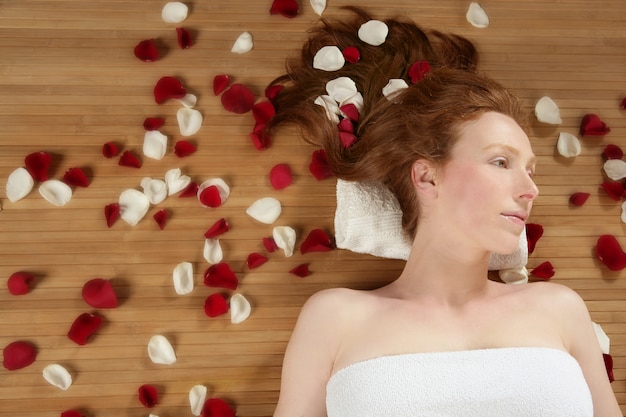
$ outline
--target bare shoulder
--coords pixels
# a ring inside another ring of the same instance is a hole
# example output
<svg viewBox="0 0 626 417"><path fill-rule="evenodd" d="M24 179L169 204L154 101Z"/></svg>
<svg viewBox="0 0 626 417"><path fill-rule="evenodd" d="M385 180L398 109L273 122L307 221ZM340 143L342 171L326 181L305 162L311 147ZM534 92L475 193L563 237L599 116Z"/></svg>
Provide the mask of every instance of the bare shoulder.
<svg viewBox="0 0 626 417"><path fill-rule="evenodd" d="M578 311L586 313L587 309L584 301L578 293L565 285L549 282L536 282L523 285L520 295L535 301L533 304L543 306L548 309L557 310L563 313L569 312L570 313Z"/></svg>
<svg viewBox="0 0 626 417"><path fill-rule="evenodd" d="M301 316L327 317L331 317L336 321L356 310L360 309L370 297L369 292L344 288L332 288L320 291L312 295L304 304L301 312Z"/></svg>

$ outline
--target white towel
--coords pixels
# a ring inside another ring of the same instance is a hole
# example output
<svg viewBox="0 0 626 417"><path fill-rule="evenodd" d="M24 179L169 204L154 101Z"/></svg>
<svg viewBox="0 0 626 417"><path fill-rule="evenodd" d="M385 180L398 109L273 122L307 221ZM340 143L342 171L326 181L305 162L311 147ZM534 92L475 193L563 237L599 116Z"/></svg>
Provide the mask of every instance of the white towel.
<svg viewBox="0 0 626 417"><path fill-rule="evenodd" d="M591 395L578 362L566 352L558 349L535 347L485 349L450 352L420 353L385 356L356 363L340 370L332 376L327 385L326 405L328 417L534 417L540 416L559 417L593 417L593 407Z"/></svg>
<svg viewBox="0 0 626 417"><path fill-rule="evenodd" d="M334 220L336 245L340 248L381 257L407 260L412 242L402 229L402 216L399 204L393 194L383 185L373 182L352 182L338 179L336 187L337 207ZM526 233L521 233L517 250L510 255L492 254L489 263L489 270L518 270L525 275L525 267L528 260L528 251Z"/></svg>

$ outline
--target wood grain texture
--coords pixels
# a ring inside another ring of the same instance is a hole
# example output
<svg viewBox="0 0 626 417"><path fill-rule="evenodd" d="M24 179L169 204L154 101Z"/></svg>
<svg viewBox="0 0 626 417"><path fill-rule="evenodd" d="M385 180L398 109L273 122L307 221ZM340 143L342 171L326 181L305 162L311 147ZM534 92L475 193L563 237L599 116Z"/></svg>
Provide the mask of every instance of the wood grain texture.
<svg viewBox="0 0 626 417"><path fill-rule="evenodd" d="M277 399L282 355L302 303L315 291L334 286L372 288L395 278L403 263L340 251L284 257L280 252L268 254L270 261L254 271L244 265L248 253L265 251L260 239L271 234L271 226L257 224L244 210L259 197L274 196L282 202L284 211L277 223L297 229L299 245L310 230L321 227L332 234L335 199L334 180L316 181L307 170L312 148L302 142L294 130L280 133L266 152L254 150L248 135L254 124L252 116L227 113L212 92L212 79L216 74L228 74L261 96L267 83L282 72L285 57L294 55L317 18L306 0L297 19L269 15L270 0L192 1L184 26L193 32L195 45L185 51L178 48L174 26L161 21L161 3L150 0L108 0L85 2L66 0L0 0L0 183L32 152L45 151L53 154L52 178L60 178L69 167L84 167L92 181L89 188L75 190L73 200L65 207L54 207L41 198L36 189L25 199L11 204L0 191L0 282L20 269L37 275L32 293L12 297L3 283L0 289L0 347L16 340L28 340L39 348L36 363L12 373L0 368L0 416L57 416L66 409L79 409L87 416L189 416L188 391L195 384L206 384L211 396L224 398L236 407L238 417L271 416ZM489 0L482 3L492 20L488 29L473 29L464 18L469 2L453 0L396 0L392 2L358 1L379 17L406 15L423 26L463 34L475 41L482 56L482 69L515 91L529 108L545 94L559 103L564 124L556 127L535 122L530 133L538 161L537 182L542 190L530 221L544 225L545 234L530 257L529 268L550 260L557 271L553 280L577 290L586 301L593 317L610 336L616 381L612 384L624 412L626 407L626 273L609 271L596 260L593 249L599 234L613 234L626 247L625 227L620 220L621 208L598 187L603 180L601 152L609 142L626 149L626 114L619 105L626 92L626 3L622 0L587 1ZM214 177L223 177L233 190L228 202L218 209L201 208L195 199L169 197L134 228L120 221L108 229L102 212L125 188L138 188L142 177L162 178L167 170L178 167L197 182ZM209 320L202 311L205 298L218 290L201 284L207 262L201 257L205 230L223 216L233 227L221 240L226 258L240 279L239 289L254 305L250 319L240 325L232 325L227 316ZM181 139L175 117L177 102L156 105L151 92L156 81L163 75L178 76L199 99L197 107L204 115L203 128L193 137L199 152L181 160L172 153L173 142ZM142 169L123 168L100 154L103 143L111 141L141 156L144 118L157 115L167 119L162 131L171 138L167 156L158 162L144 157ZM588 113L598 113L613 131L605 138L582 138L583 155L567 161L554 151L559 131L577 134L581 117ZM93 310L81 298L82 284L93 277L111 279L122 304L113 310ZM106 322L87 346L77 346L65 336L73 320L83 312L98 312ZM147 343L153 334L164 334L173 343L179 360L172 366L154 365L147 356ZM172 269L182 260L194 263L197 288L188 296L176 296L172 284ZM50 363L63 364L75 378L72 387L64 392L45 383L40 371ZM291 165L295 183L281 192L271 189L267 172L278 162ZM156 38L164 55L158 62L144 63L133 57L133 47L142 39ZM153 410L144 409L137 399L137 387L151 383L159 389L161 403ZM255 44L253 51L240 56L229 52L234 40L243 30L252 33ZM585 207L568 207L568 196L577 190L592 193ZM162 207L170 214L165 230L159 230L151 216ZM292 267L308 262L313 275L303 279L287 273ZM339 16L348 1L330 0L325 16Z"/></svg>

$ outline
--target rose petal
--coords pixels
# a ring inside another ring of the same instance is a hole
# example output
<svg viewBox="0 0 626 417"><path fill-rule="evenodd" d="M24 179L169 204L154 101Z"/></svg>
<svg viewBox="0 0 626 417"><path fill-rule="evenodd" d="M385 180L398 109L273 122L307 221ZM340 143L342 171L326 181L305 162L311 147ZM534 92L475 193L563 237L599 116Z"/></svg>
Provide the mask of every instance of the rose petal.
<svg viewBox="0 0 626 417"><path fill-rule="evenodd" d="M177 157L181 158L189 156L197 151L197 147L189 141L183 140L179 140L181 141L177 141L174 147L174 152Z"/></svg>
<svg viewBox="0 0 626 417"><path fill-rule="evenodd" d="M138 158L133 152L129 151L126 151L120 156L119 163L120 166L136 168L141 168L142 164L140 160Z"/></svg>
<svg viewBox="0 0 626 417"><path fill-rule="evenodd" d="M193 109L184 107L177 110L177 119L181 135L187 137L196 134L200 130L203 121L203 117L200 111Z"/></svg>
<svg viewBox="0 0 626 417"><path fill-rule="evenodd" d="M60 417L85 417L80 411L76 410L67 410L63 412L62 412Z"/></svg>
<svg viewBox="0 0 626 417"><path fill-rule="evenodd" d="M583 206L587 200L590 196L590 193L580 192L576 192L572 194L571 194L569 198L569 203L575 206Z"/></svg>
<svg viewBox="0 0 626 417"><path fill-rule="evenodd" d="M104 211L106 222L108 227L110 228L117 220L120 216L121 208L120 210L120 205L117 203L112 203L105 206Z"/></svg>
<svg viewBox="0 0 626 417"><path fill-rule="evenodd" d="M69 372L62 366L58 364L50 364L44 368L42 373L45 380L50 384L60 389L65 391L71 386L72 382L72 378Z"/></svg>
<svg viewBox="0 0 626 417"><path fill-rule="evenodd" d="M610 354L610 339L599 324L592 322L595 334L601 349L602 353L606 354Z"/></svg>
<svg viewBox="0 0 626 417"><path fill-rule="evenodd" d="M81 168L75 167L74 168L70 168L64 173L63 181L67 184L71 186L78 187L89 187L89 181L84 171Z"/></svg>
<svg viewBox="0 0 626 417"><path fill-rule="evenodd" d="M420 81L430 72L431 68L429 61L416 61L409 67L408 74L412 83L414 84Z"/></svg>
<svg viewBox="0 0 626 417"><path fill-rule="evenodd" d="M34 345L29 342L23 341L15 341L8 344L3 350L3 364L4 368L11 371L24 368L32 364L36 359L37 351Z"/></svg>
<svg viewBox="0 0 626 417"><path fill-rule="evenodd" d="M45 152L37 152L29 154L25 158L25 164L26 168L32 177L36 181L44 181L48 180L49 176L48 170L49 170L52 160L51 155Z"/></svg>
<svg viewBox="0 0 626 417"><path fill-rule="evenodd" d="M34 179L28 171L27 169L21 167L14 170L9 176L5 187L6 195L10 202L14 203L25 197L31 192L34 185Z"/></svg>
<svg viewBox="0 0 626 417"><path fill-rule="evenodd" d="M207 392L207 387L203 385L195 385L190 389L189 394L189 401L191 409L192 414L196 416L201 416L203 407L206 400Z"/></svg>
<svg viewBox="0 0 626 417"><path fill-rule="evenodd" d="M143 189L143 193L147 196L150 203L155 205L159 204L164 201L168 194L168 190L166 182L162 180L146 177L141 180L141 185Z"/></svg>
<svg viewBox="0 0 626 417"><path fill-rule="evenodd" d="M187 18L188 12L188 6L181 2L168 2L163 6L161 16L163 21L167 23L179 23L183 21Z"/></svg>
<svg viewBox="0 0 626 417"><path fill-rule="evenodd" d="M562 121L559 108L555 102L551 98L547 96L542 96L538 101L535 106L535 113L537 120L544 123L556 125L560 125Z"/></svg>
<svg viewBox="0 0 626 417"><path fill-rule="evenodd" d="M557 141L557 150L561 156L568 158L579 156L581 152L581 146L580 142L577 137L571 134L564 132L560 132L559 137Z"/></svg>
<svg viewBox="0 0 626 417"><path fill-rule="evenodd" d="M541 225L532 223L526 223L526 233L527 237L528 249L529 254L533 254L537 241L542 237L544 230Z"/></svg>
<svg viewBox="0 0 626 417"><path fill-rule="evenodd" d="M279 249L278 246L273 238L274 237L264 237L262 240L264 246L266 250L270 253L272 253Z"/></svg>
<svg viewBox="0 0 626 417"><path fill-rule="evenodd" d="M607 376L609 380L610 383L614 382L615 378L614 379L613 364L613 360L611 355L607 354L603 354L603 358L605 365L606 370L607 372Z"/></svg>
<svg viewBox="0 0 626 417"><path fill-rule="evenodd" d="M489 18L485 11L479 4L475 2L471 2L468 8L466 15L466 20L473 26L477 28L485 28L489 26Z"/></svg>
<svg viewBox="0 0 626 417"><path fill-rule="evenodd" d="M267 257L261 254L257 253L252 253L248 255L246 262L247 266L249 269L253 269L257 268L262 265L268 261Z"/></svg>
<svg viewBox="0 0 626 417"><path fill-rule="evenodd" d="M625 192L624 184L620 181L606 181L601 184L601 186L611 199L615 201L621 201L624 196Z"/></svg>
<svg viewBox="0 0 626 417"><path fill-rule="evenodd" d="M229 230L229 225L225 218L220 218L206 231L204 235L206 239L213 239Z"/></svg>
<svg viewBox="0 0 626 417"><path fill-rule="evenodd" d="M205 299L204 309L206 316L214 318L227 313L229 308L226 299L223 295L219 293L215 293L207 297L206 301Z"/></svg>
<svg viewBox="0 0 626 417"><path fill-rule="evenodd" d="M580 131L583 136L603 136L609 133L611 129L595 114L586 114L582 119L580 127Z"/></svg>
<svg viewBox="0 0 626 417"><path fill-rule="evenodd" d="M119 200L119 204L122 220L134 227L146 214L150 206L150 202L147 196L143 193L134 189L127 189L120 194Z"/></svg>
<svg viewBox="0 0 626 417"><path fill-rule="evenodd" d="M156 212L153 216L153 218L161 230L163 230L167 221L167 212L165 209L161 209Z"/></svg>
<svg viewBox="0 0 626 417"><path fill-rule="evenodd" d="M269 147L270 143L270 137L267 133L262 131L260 132L252 131L250 135L251 140L256 149L261 151L265 150Z"/></svg>
<svg viewBox="0 0 626 417"><path fill-rule="evenodd" d="M303 278L309 276L311 273L309 269L308 263L304 263L297 266L288 271L290 273L299 277Z"/></svg>
<svg viewBox="0 0 626 417"><path fill-rule="evenodd" d="M314 104L321 106L325 110L326 116L328 120L335 124L339 123L339 117L340 111L339 107L337 103L333 98L328 95L320 95L314 100Z"/></svg>
<svg viewBox="0 0 626 417"><path fill-rule="evenodd" d="M308 235L305 240L301 245L300 249L302 254L305 254L311 252L322 252L334 250L334 246L330 238L323 229L313 229Z"/></svg>
<svg viewBox="0 0 626 417"><path fill-rule="evenodd" d="M155 387L150 385L144 384L138 388L138 398L140 402L143 406L147 408L151 408L155 407L158 403L158 393Z"/></svg>
<svg viewBox="0 0 626 417"><path fill-rule="evenodd" d="M158 160L160 160L166 155L167 147L168 137L159 131L147 131L144 135L143 150L143 154L147 157Z"/></svg>
<svg viewBox="0 0 626 417"><path fill-rule="evenodd" d="M528 282L528 270L524 267L515 268L503 269L498 271L499 278L506 284L524 284Z"/></svg>
<svg viewBox="0 0 626 417"><path fill-rule="evenodd" d="M203 251L203 256L206 261L210 264L216 264L220 263L223 259L223 252L220 243L218 239L205 239Z"/></svg>
<svg viewBox="0 0 626 417"><path fill-rule="evenodd" d="M7 285L9 292L13 295L22 295L27 294L30 290L30 286L34 280L34 275L30 273L22 271L14 272L7 280Z"/></svg>
<svg viewBox="0 0 626 417"><path fill-rule="evenodd" d="M621 213L620 218L623 223L626 223L626 201L624 201L621 205Z"/></svg>
<svg viewBox="0 0 626 417"><path fill-rule="evenodd" d="M382 93L387 99L391 101L395 101L395 97L401 92L408 87L408 85L405 80L401 79L390 79L386 85L382 88Z"/></svg>
<svg viewBox="0 0 626 417"><path fill-rule="evenodd" d="M165 336L161 335L155 335L150 338L147 349L148 350L148 354L152 362L156 364L161 364L170 365L176 362L177 358L173 348L170 342Z"/></svg>
<svg viewBox="0 0 626 417"><path fill-rule="evenodd" d="M280 201L272 197L265 197L255 201L255 202L246 209L246 214L258 221L265 224L273 224L278 218L282 211L282 207Z"/></svg>
<svg viewBox="0 0 626 417"><path fill-rule="evenodd" d="M378 46L384 43L388 34L389 30L387 25L383 22L378 20L371 20L361 25L358 31L358 36L360 40L370 45L374 46Z"/></svg>
<svg viewBox="0 0 626 417"><path fill-rule="evenodd" d="M191 182L191 178L186 175L182 175L180 168L172 168L166 172L165 176L165 180L167 187L168 192L167 193L168 196L175 194L185 189Z"/></svg>
<svg viewBox="0 0 626 417"><path fill-rule="evenodd" d="M276 85L272 85L267 87L264 92L265 97L270 100L274 100L278 95L283 88L283 86L278 84Z"/></svg>
<svg viewBox="0 0 626 417"><path fill-rule="evenodd" d="M596 254L599 260L611 271L620 271L626 267L626 256L615 236L611 235L603 235L598 238L596 246Z"/></svg>
<svg viewBox="0 0 626 417"><path fill-rule="evenodd" d="M602 153L602 155L605 160L616 159L622 159L624 155L624 154L622 150L619 146L612 144L608 144L605 148Z"/></svg>
<svg viewBox="0 0 626 417"><path fill-rule="evenodd" d="M184 87L180 81L176 78L171 76L164 76L158 80L154 88L154 97L157 104L162 104L169 99L180 99L184 98L187 93Z"/></svg>
<svg viewBox="0 0 626 417"><path fill-rule="evenodd" d="M239 324L246 320L250 316L251 312L251 306L248 300L242 295L242 294L238 293L233 295L230 299L229 305L231 314L231 323L235 324Z"/></svg>
<svg viewBox="0 0 626 417"><path fill-rule="evenodd" d="M202 412L202 417L236 417L235 411L224 401L218 398L209 398L205 403Z"/></svg>
<svg viewBox="0 0 626 417"><path fill-rule="evenodd" d="M270 9L270 14L279 14L285 17L289 18L293 18L297 16L299 10L299 6L297 0L274 0Z"/></svg>
<svg viewBox="0 0 626 417"><path fill-rule="evenodd" d="M351 78L347 77L339 77L326 82L326 90L329 96L341 105L345 104L345 101L357 94L358 92L355 82Z"/></svg>
<svg viewBox="0 0 626 417"><path fill-rule="evenodd" d="M275 109L273 104L269 101L264 101L257 103L253 106L252 111L253 116L257 124L265 124L271 120L275 115Z"/></svg>
<svg viewBox="0 0 626 417"><path fill-rule="evenodd" d="M542 263L533 269L529 272L534 276L546 280L548 280L553 277L555 273L553 265L548 261Z"/></svg>
<svg viewBox="0 0 626 417"><path fill-rule="evenodd" d="M39 192L42 197L47 201L52 204L56 206L63 206L67 204L71 199L72 195L72 189L65 183L59 180L52 179L43 182L39 187Z"/></svg>
<svg viewBox="0 0 626 417"><path fill-rule="evenodd" d="M237 114L242 114L248 112L253 108L255 99L254 95L250 89L244 85L235 83L230 86L226 91L224 91L221 97L221 103L226 110Z"/></svg>
<svg viewBox="0 0 626 417"><path fill-rule="evenodd" d="M277 190L280 190L285 188L292 184L293 181L291 167L286 164L282 163L274 166L270 171L270 181L273 188Z"/></svg>
<svg viewBox="0 0 626 417"><path fill-rule="evenodd" d="M354 124L349 118L344 118L339 122L338 127L339 131L342 132L354 134L355 131Z"/></svg>
<svg viewBox="0 0 626 417"><path fill-rule="evenodd" d="M134 48L134 55L139 59L145 62L150 62L155 61L159 59L159 52L156 46L154 39L147 39L139 42Z"/></svg>
<svg viewBox="0 0 626 417"><path fill-rule="evenodd" d="M192 181L189 184L186 188L182 190L179 196L180 198L189 197L197 197L199 188L198 184Z"/></svg>
<svg viewBox="0 0 626 417"><path fill-rule="evenodd" d="M102 152L103 156L110 159L118 155L119 153L119 148L117 144L113 142L107 142L103 145Z"/></svg>
<svg viewBox="0 0 626 417"><path fill-rule="evenodd" d="M118 305L118 299L113 287L109 280L99 278L95 278L88 281L83 285L82 292L82 298L87 304L95 308L116 308Z"/></svg>
<svg viewBox="0 0 626 417"><path fill-rule="evenodd" d="M313 152L311 157L311 161L309 165L309 170L316 179L321 181L321 180L332 177L333 173L331 168L327 160L326 156L326 152L322 149Z"/></svg>
<svg viewBox="0 0 626 417"><path fill-rule="evenodd" d="M252 35L248 32L242 32L238 37L231 48L231 52L239 54L243 54L249 52L253 47L253 42Z"/></svg>
<svg viewBox="0 0 626 417"><path fill-rule="evenodd" d="M295 245L296 237L296 233L294 229L288 226L278 226L273 228L273 232L272 236L276 244L279 248L283 249L285 257L291 257L293 254Z"/></svg>
<svg viewBox="0 0 626 417"><path fill-rule="evenodd" d="M198 198L201 204L206 207L211 207L215 208L220 206L226 202L230 194L230 188L221 178L215 178L204 181L198 188Z"/></svg>
<svg viewBox="0 0 626 417"><path fill-rule="evenodd" d="M360 57L360 52L358 48L354 46L350 46L342 50L342 53L346 62L352 63L356 63L360 61L361 55Z"/></svg>
<svg viewBox="0 0 626 417"><path fill-rule="evenodd" d="M176 30L177 36L177 40L178 44L181 49L186 49L192 46L193 44L192 36L189 30L186 29L182 27L177 27Z"/></svg>
<svg viewBox="0 0 626 417"><path fill-rule="evenodd" d="M360 117L359 110L356 105L352 103L347 103L349 104L342 105L340 108L341 113L346 117L351 120L355 122L357 122L358 121Z"/></svg>
<svg viewBox="0 0 626 417"><path fill-rule="evenodd" d="M345 58L341 50L337 46L331 45L327 45L329 46L324 46L318 50L314 57L313 62L313 68L325 71L336 71L342 68L345 64Z"/></svg>
<svg viewBox="0 0 626 417"><path fill-rule="evenodd" d="M220 74L221 75L216 75L213 80L213 89L214 93L216 96L222 93L228 86L230 81L230 77L228 75Z"/></svg>
<svg viewBox="0 0 626 417"><path fill-rule="evenodd" d="M188 262L181 262L174 268L173 273L173 281L175 290L178 295L184 295L188 294L192 292L194 288L193 267L192 263Z"/></svg>
<svg viewBox="0 0 626 417"><path fill-rule="evenodd" d="M323 13L326 7L326 0L310 0L310 5L311 3L312 8L317 15L322 16Z"/></svg>
<svg viewBox="0 0 626 417"><path fill-rule="evenodd" d="M181 99L176 99L186 108L194 108L197 103L197 96L193 94L189 93L188 93Z"/></svg>
<svg viewBox="0 0 626 417"><path fill-rule="evenodd" d="M626 162L620 159L610 159L604 162L603 168L608 177L613 180L620 180L626 177Z"/></svg>
<svg viewBox="0 0 626 417"><path fill-rule="evenodd" d="M340 141L341 143L343 148L346 149L350 147L357 141L357 137L354 134L346 132L339 132Z"/></svg>
<svg viewBox="0 0 626 417"><path fill-rule="evenodd" d="M85 345L90 337L99 329L103 321L102 317L94 314L87 313L83 313L76 318L67 334L68 338L79 345Z"/></svg>
<svg viewBox="0 0 626 417"><path fill-rule="evenodd" d="M205 271L204 280L205 285L212 287L226 288L227 289L236 290L239 282L235 274L227 263L222 262L211 266Z"/></svg>
<svg viewBox="0 0 626 417"><path fill-rule="evenodd" d="M165 119L164 119L160 117L149 117L144 120L143 125L143 126L146 131L150 131L157 130L165 124Z"/></svg>

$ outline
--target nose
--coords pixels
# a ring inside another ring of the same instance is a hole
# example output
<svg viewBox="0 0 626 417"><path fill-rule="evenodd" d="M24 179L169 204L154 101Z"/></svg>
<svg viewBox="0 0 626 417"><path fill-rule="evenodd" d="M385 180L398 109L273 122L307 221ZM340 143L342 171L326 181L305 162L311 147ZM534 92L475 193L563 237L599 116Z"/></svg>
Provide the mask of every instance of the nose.
<svg viewBox="0 0 626 417"><path fill-rule="evenodd" d="M531 202L536 199L539 194L539 190L536 184L533 179L529 174L525 173L520 181L518 197L521 199L529 200Z"/></svg>

